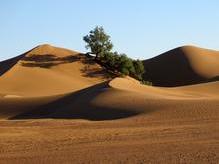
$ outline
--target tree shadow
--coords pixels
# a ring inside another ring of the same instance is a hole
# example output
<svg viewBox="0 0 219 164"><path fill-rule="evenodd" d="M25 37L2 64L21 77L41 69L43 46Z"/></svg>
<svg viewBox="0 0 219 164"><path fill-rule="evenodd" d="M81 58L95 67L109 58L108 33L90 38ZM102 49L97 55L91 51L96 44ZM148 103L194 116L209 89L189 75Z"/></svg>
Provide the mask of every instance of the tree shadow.
<svg viewBox="0 0 219 164"><path fill-rule="evenodd" d="M109 78L110 76L104 68L98 67L94 65L97 65L93 57L89 57L84 54L78 53L80 54L75 55L71 55L63 57L58 57L54 55L50 54L39 55L35 54L34 54L30 56L26 56L21 59L21 62L22 66L27 67L36 67L48 69L52 67L57 66L63 64L72 63L78 61L82 62L85 65L79 70L81 71L83 76L86 77L94 78L97 77L101 77L102 79Z"/></svg>
<svg viewBox="0 0 219 164"><path fill-rule="evenodd" d="M81 69L79 70L81 71L83 76L86 77L94 78L95 77L101 77L103 79L109 79L113 78L117 76L119 76L114 73L115 72L108 71L110 70L106 68L98 63L95 59L95 57L91 56L88 54L84 54L85 56L86 57L82 60L81 61L84 65L85 66ZM95 66L95 67L92 66L97 65L100 67Z"/></svg>
<svg viewBox="0 0 219 164"><path fill-rule="evenodd" d="M58 57L54 55L50 54L39 55L35 54L34 54L30 56L26 56L21 59L22 65L22 66L27 67L35 67L46 68L50 68L61 64L72 63L78 61L82 60L80 59L85 55L78 53L80 54L75 55L71 55L63 57Z"/></svg>
<svg viewBox="0 0 219 164"><path fill-rule="evenodd" d="M111 77L111 75L103 68L93 68L89 65L85 65L82 69L79 70L82 72L82 76L91 78L100 77L103 79L106 79Z"/></svg>
<svg viewBox="0 0 219 164"><path fill-rule="evenodd" d="M11 120L26 119L84 119L94 121L110 120L114 120L118 119L125 118L137 115L140 113L135 110L122 109L120 108L102 107L92 104L92 100L107 88L108 88L108 82L104 82L104 83L99 84L73 93L47 104L39 106L28 112L23 113L10 118Z"/></svg>

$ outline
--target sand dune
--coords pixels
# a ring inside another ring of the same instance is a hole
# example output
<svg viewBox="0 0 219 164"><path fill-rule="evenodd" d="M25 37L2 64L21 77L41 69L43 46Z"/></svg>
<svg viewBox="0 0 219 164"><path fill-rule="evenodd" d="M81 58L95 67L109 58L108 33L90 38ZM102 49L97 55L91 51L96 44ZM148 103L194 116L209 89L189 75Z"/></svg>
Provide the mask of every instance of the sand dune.
<svg viewBox="0 0 219 164"><path fill-rule="evenodd" d="M129 77L109 79L103 68L87 59L81 53L47 45L41 45L17 58L0 63L1 74L0 80L0 163L46 163L68 163L73 161L84 163L88 162L97 163L215 163L219 161L218 129L219 121L219 94L218 67L219 63L218 52L192 47L184 47L173 50L155 58L144 61L150 77L156 85L172 87L158 87L142 85L139 81Z"/></svg>
<svg viewBox="0 0 219 164"><path fill-rule="evenodd" d="M99 66L91 61L87 60L84 55L77 52L61 48L53 47L49 45L43 45L39 46L17 58L12 59L5 62L0 63L0 67L4 68L6 64L8 71L1 71L5 73L1 75L0 80L0 93L11 95L26 96L45 96L59 94L67 92L79 90L98 83L102 82L106 80L104 70Z"/></svg>
<svg viewBox="0 0 219 164"><path fill-rule="evenodd" d="M161 86L177 86L193 84L197 84L202 82L218 80L219 70L219 52L211 50L200 48L192 46L183 46L185 47L180 47L167 52L160 55L151 59L145 60L144 63L146 71L145 79L152 81L154 85Z"/></svg>

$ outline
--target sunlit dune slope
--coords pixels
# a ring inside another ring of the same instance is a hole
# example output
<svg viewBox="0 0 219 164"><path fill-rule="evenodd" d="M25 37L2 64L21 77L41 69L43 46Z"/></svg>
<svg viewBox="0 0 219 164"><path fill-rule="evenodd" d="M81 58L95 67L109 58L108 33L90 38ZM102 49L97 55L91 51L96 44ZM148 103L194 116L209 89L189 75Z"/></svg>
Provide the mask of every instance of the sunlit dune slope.
<svg viewBox="0 0 219 164"><path fill-rule="evenodd" d="M87 87L107 80L105 71L98 65L93 62L78 52L73 51L61 48L54 47L49 45L41 45L26 53L16 58L0 63L0 70L2 74L0 77L0 93L7 95L28 96L45 96L65 93L66 92L70 92L82 89Z"/></svg>

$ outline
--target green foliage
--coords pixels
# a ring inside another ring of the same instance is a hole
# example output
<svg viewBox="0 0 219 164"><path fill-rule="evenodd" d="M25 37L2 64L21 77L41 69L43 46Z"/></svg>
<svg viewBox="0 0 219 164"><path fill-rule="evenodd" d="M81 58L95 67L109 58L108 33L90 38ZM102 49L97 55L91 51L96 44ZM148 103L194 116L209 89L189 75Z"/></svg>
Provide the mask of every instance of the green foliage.
<svg viewBox="0 0 219 164"><path fill-rule="evenodd" d="M113 45L110 40L110 36L106 34L103 28L104 27L98 27L98 26L94 28L96 29L90 31L88 35L84 36L83 39L87 44L86 47L87 49L91 49L91 52L97 55L97 58L106 53L111 51L113 47Z"/></svg>
<svg viewBox="0 0 219 164"><path fill-rule="evenodd" d="M142 80L142 76L145 72L145 69L143 64L142 61L138 60L134 60L133 63L133 64L135 71L135 75L138 80Z"/></svg>
<svg viewBox="0 0 219 164"><path fill-rule="evenodd" d="M145 81L143 80L142 79L141 84L146 85L152 86L153 84L153 83L149 81Z"/></svg>
<svg viewBox="0 0 219 164"><path fill-rule="evenodd" d="M110 36L106 34L103 28L104 27L98 27L98 25L95 29L90 31L88 35L87 35L82 39L87 43L86 48L91 50L92 54L96 54L95 60L100 64L105 67L112 72L117 73L118 73L123 76L128 75L135 78L139 80L142 80L142 76L144 73L144 66L141 60L131 60L133 59L126 57L128 56L124 54L120 54L116 52L112 52L113 44L111 43Z"/></svg>
<svg viewBox="0 0 219 164"><path fill-rule="evenodd" d="M118 63L119 61L119 66L118 71L123 74L126 75L131 75L135 73L135 71L132 60L125 55L126 54L121 54Z"/></svg>

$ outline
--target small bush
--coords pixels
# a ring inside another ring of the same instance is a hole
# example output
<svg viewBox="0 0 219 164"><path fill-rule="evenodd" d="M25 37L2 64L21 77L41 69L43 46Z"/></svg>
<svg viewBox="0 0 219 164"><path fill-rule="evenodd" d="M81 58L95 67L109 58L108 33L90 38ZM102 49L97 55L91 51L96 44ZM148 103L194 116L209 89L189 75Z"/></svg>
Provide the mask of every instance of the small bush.
<svg viewBox="0 0 219 164"><path fill-rule="evenodd" d="M141 84L151 86L153 86L153 83L149 81L145 81L143 80L142 79Z"/></svg>

